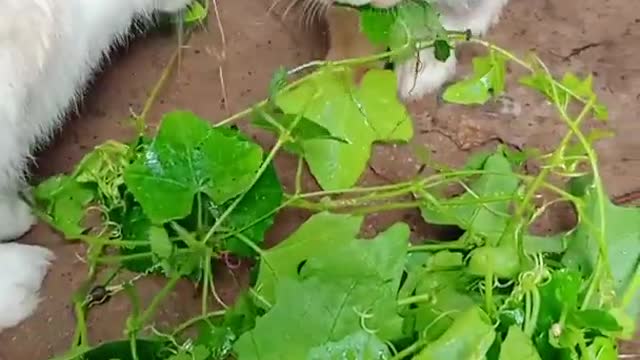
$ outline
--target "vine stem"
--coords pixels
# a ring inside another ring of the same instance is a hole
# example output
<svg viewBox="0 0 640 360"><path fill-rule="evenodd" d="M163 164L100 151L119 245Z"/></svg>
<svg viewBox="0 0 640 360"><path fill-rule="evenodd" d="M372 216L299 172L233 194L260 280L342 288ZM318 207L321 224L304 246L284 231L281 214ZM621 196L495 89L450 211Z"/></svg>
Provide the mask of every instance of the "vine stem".
<svg viewBox="0 0 640 360"><path fill-rule="evenodd" d="M173 330L172 336L176 336L183 332L194 325L200 321L208 319L213 317L217 317L224 316L227 312L224 310L220 310L216 311L210 312L191 318L178 326Z"/></svg>
<svg viewBox="0 0 640 360"><path fill-rule="evenodd" d="M434 298L429 294L419 294L421 295L417 295L404 298L397 301L397 305L400 306L404 306L418 303L431 301Z"/></svg>
<svg viewBox="0 0 640 360"><path fill-rule="evenodd" d="M149 321L154 315L156 310L159 305L164 299L174 288L177 284L181 277L177 275L173 275L167 283L153 299L147 308L142 314L135 322L136 328L138 329Z"/></svg>

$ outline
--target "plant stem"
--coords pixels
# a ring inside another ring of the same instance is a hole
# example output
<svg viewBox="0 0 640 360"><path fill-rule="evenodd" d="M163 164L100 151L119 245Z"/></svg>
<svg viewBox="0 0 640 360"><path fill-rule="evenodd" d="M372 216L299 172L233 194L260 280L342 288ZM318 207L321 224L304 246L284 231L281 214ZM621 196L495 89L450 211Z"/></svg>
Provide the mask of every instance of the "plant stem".
<svg viewBox="0 0 640 360"><path fill-rule="evenodd" d="M156 309L165 297L169 295L169 294L177 284L180 279L180 275L172 275L172 276L167 283L153 299L147 308L137 320L136 325L139 329L145 324L154 316Z"/></svg>
<svg viewBox="0 0 640 360"><path fill-rule="evenodd" d="M404 298L397 301L397 305L400 306L404 306L414 304L416 303L427 302L431 301L434 298L429 294L420 294L422 295L417 295Z"/></svg>
<svg viewBox="0 0 640 360"><path fill-rule="evenodd" d="M209 282L211 275L211 249L207 247L206 250L206 254L204 258L203 280L202 282L203 286L202 290L201 309L201 314L206 314L208 310L207 311L208 303Z"/></svg>
<svg viewBox="0 0 640 360"><path fill-rule="evenodd" d="M77 346L84 347L88 346L87 327L86 320L85 307L83 302L78 301L74 301L74 311L76 318L76 327L72 348L79 347Z"/></svg>
<svg viewBox="0 0 640 360"><path fill-rule="evenodd" d="M486 310L488 315L493 318L495 311L495 305L493 301L493 292L494 274L492 269L485 274L485 304Z"/></svg>
<svg viewBox="0 0 640 360"><path fill-rule="evenodd" d="M538 320L541 302L540 294L538 289L535 288L530 291L530 298L531 308L530 315L524 329L524 333L529 337L533 336L535 332Z"/></svg>
<svg viewBox="0 0 640 360"><path fill-rule="evenodd" d="M173 332L171 336L176 336L183 332L200 321L208 319L214 317L224 316L227 312L224 310L219 310L200 315L192 318L177 326Z"/></svg>

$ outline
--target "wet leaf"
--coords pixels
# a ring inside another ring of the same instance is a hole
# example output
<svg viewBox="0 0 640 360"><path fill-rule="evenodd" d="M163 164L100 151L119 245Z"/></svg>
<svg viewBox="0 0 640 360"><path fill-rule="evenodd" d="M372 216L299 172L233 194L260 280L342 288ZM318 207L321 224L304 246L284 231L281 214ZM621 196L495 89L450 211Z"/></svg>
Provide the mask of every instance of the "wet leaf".
<svg viewBox="0 0 640 360"><path fill-rule="evenodd" d="M164 116L157 135L144 154L126 169L124 176L127 187L142 206L148 217L155 223L162 223L172 220L184 218L191 213L195 195L201 192L206 194L217 204L221 204L247 190L262 162L262 151L259 146L227 131L211 127L208 123L189 112L172 112Z"/></svg>
<svg viewBox="0 0 640 360"><path fill-rule="evenodd" d="M348 359L371 360L383 360L391 358L391 354L387 346L378 338L373 334L362 330L347 336L336 342L329 342L317 347L311 349L307 358L309 360L339 360Z"/></svg>

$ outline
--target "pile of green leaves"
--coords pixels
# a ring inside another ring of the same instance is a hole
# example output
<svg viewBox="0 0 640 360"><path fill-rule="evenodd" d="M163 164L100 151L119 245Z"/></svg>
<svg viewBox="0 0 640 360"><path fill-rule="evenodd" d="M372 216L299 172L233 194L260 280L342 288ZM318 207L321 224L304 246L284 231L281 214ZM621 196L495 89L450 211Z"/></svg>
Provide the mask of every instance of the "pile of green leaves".
<svg viewBox="0 0 640 360"><path fill-rule="evenodd" d="M444 99L457 104L483 104L505 91L506 66L520 63L530 72L520 83L541 93L553 104L569 130L553 153L533 157L502 147L472 157L465 168L453 171L434 166L435 174L395 184L369 187L357 186L376 143L407 142L414 136L410 115L397 98L395 74L387 70L370 70L358 84L350 66L359 62L352 60L325 65L291 84L285 71L275 74L268 99L245 111L214 125L192 113L178 110L164 115L154 136L142 134L130 143L107 142L85 156L72 173L48 178L33 190L41 217L71 240L87 243L88 281L74 298L78 323L72 348L61 359L119 360L308 359L617 359L617 340L631 338L640 307L640 209L614 206L604 194L592 143L602 135L580 131L588 118L605 120L608 114L593 92L590 78L582 79L570 73L557 82L536 59L526 62L493 45L475 40L488 47L489 55L474 60L474 74L446 90ZM411 245L409 225L399 221L368 240L359 235L366 215L392 210L419 208L425 223L457 226L463 234L456 240L423 239ZM93 346L87 335L85 313L106 299L100 292L115 296L122 289L131 300L132 310L124 331L126 339ZM213 266L230 255L254 258L258 266L250 288L225 310L209 311L211 297L216 298ZM152 327L155 311L180 279L188 279L202 286L202 313L171 330ZM548 235L529 234L530 225L554 202L572 203L579 220L571 231ZM277 213L285 207L308 209L315 214L274 247L262 249L263 240ZM162 275L169 280L149 304L141 305L133 281L112 285L115 276L101 277L106 269L116 274L125 269L143 276ZM286 195L272 161L282 150L299 157L294 190ZM276 144L266 152L230 122L244 116L256 127L276 134ZM322 191L305 192L301 180L305 162ZM543 164L540 174L530 175L521 169L525 159ZM462 194L451 199L442 195L451 184L461 187ZM542 204L533 201L543 191L555 194L555 198ZM548 182L552 174L569 180L562 187Z"/></svg>

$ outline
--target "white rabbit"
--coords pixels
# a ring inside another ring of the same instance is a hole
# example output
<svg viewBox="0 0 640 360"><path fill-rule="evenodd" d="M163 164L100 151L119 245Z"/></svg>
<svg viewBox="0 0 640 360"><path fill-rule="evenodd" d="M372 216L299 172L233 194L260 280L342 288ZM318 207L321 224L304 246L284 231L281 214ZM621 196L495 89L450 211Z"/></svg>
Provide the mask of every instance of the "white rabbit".
<svg viewBox="0 0 640 360"><path fill-rule="evenodd" d="M451 79L455 73L457 61L454 53L444 62L436 60L432 49L425 49L414 59L395 66L399 85L399 95L406 100L413 100L439 89L443 84ZM474 36L483 36L488 30L499 18L502 8L507 4L508 0L423 0L429 2L439 11L442 24L447 30L462 31L470 30ZM367 40L359 31L358 16L348 9L338 10L330 8L327 12L330 37L330 49L327 57L332 60L349 57L368 55L363 52L371 51L371 45L363 44ZM369 4L375 7L384 8L395 6L404 0L306 0L322 4L314 6L307 6L308 9L321 9L336 3L358 6Z"/></svg>
<svg viewBox="0 0 640 360"><path fill-rule="evenodd" d="M81 96L94 71L113 45L126 39L131 25L136 20L148 21L154 11L174 12L183 8L192 0L0 0L0 242L14 240L26 233L36 221L29 207L17 194L25 184L25 175L33 150L46 143L49 137L62 125L66 112ZM0 243L0 330L16 325L34 311L39 301L39 289L54 255L45 248L14 243Z"/></svg>

